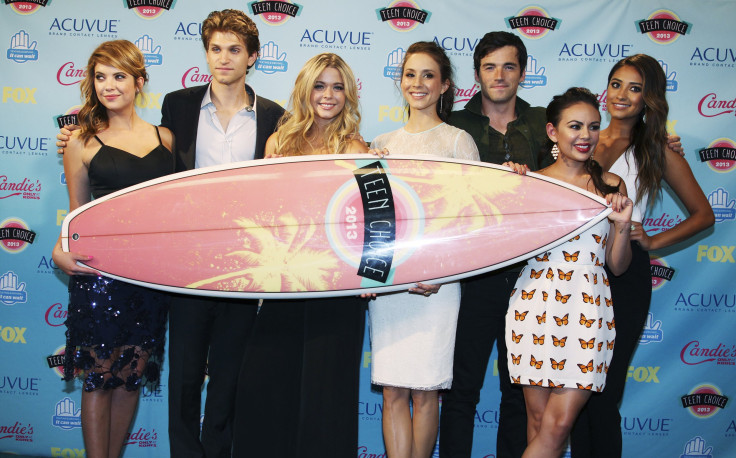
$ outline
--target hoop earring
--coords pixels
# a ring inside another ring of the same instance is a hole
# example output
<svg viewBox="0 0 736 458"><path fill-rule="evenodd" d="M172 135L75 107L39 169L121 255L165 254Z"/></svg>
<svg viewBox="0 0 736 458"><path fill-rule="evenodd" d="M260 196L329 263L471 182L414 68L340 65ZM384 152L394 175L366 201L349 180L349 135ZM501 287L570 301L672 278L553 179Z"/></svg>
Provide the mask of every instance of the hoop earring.
<svg viewBox="0 0 736 458"><path fill-rule="evenodd" d="M555 160L558 158L560 151L558 147L557 143L554 143L551 152L552 155Z"/></svg>

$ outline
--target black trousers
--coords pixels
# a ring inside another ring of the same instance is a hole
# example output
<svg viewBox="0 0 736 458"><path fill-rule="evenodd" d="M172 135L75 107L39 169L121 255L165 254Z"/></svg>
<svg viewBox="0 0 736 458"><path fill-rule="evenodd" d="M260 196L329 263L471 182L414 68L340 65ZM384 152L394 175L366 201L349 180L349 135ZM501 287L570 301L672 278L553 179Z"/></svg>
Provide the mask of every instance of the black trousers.
<svg viewBox="0 0 736 458"><path fill-rule="evenodd" d="M622 449L621 417L619 411L630 362L637 345L648 314L652 290L649 255L636 242L632 242L632 261L628 270L617 278L608 271L616 325L616 334L614 352L606 379L606 385L602 393L594 393L580 414L571 433L571 450L573 458L621 457Z"/></svg>
<svg viewBox="0 0 736 458"><path fill-rule="evenodd" d="M247 341L257 313L257 301L230 300L177 295L172 298L169 331L169 429L170 451L172 457L227 457L231 455L235 391L239 372ZM209 374L205 407L205 414L200 437L201 396L206 366Z"/></svg>
<svg viewBox="0 0 736 458"><path fill-rule="evenodd" d="M275 458L320 457L344 458L356 455L358 446L359 369L361 360L365 320L365 300L354 297L341 298L277 301L265 301L261 309L243 363L238 386L233 457L271 457Z"/></svg>
<svg viewBox="0 0 736 458"><path fill-rule="evenodd" d="M494 341L497 342L499 382L501 393L501 402L499 412L499 426L497 434L497 457L521 457L526 445L526 412L522 388L511 384L508 371L506 346L504 338L505 318L510 295L519 273L516 269L495 272L472 278L464 283L458 320L453 367L453 381L451 390L443 395L440 425L440 457L445 458L471 457L475 414Z"/></svg>

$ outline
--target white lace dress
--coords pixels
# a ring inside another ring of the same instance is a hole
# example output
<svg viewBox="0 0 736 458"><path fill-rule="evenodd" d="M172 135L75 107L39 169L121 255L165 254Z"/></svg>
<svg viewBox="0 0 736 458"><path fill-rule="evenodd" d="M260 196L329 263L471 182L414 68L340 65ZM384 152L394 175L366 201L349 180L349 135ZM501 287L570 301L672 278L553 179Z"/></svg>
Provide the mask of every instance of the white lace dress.
<svg viewBox="0 0 736 458"><path fill-rule="evenodd" d="M427 297L406 292L381 295L369 304L372 357L371 379L373 384L425 390L445 389L451 387L453 368L453 355L457 320L460 303L460 283L449 283L442 286L438 293ZM371 148L387 148L391 154L431 155L458 159L479 160L479 154L473 138L461 129L443 123L424 132L413 134L401 129L378 136L372 143Z"/></svg>

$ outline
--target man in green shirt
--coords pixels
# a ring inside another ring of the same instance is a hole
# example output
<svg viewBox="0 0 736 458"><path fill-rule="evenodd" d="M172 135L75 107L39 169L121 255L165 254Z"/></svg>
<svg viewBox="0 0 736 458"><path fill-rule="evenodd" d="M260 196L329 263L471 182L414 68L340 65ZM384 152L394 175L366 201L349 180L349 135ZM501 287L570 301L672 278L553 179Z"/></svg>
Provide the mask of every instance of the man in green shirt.
<svg viewBox="0 0 736 458"><path fill-rule="evenodd" d="M497 437L497 457L520 457L526 446L526 413L522 389L510 383L504 337L505 318L510 294L522 266L517 265L469 279L464 282L457 329L452 390L444 395L441 414L440 453L441 458L471 457L475 413L494 341L497 341L499 381L502 394ZM510 161L527 165L533 171L551 164L553 160L547 144L545 107L533 107L517 96L518 85L524 80L528 52L520 38L508 32L490 32L479 41L474 53L475 78L480 86L480 92L474 95L462 110L451 114L450 124L467 131L475 139L482 161L499 164Z"/></svg>

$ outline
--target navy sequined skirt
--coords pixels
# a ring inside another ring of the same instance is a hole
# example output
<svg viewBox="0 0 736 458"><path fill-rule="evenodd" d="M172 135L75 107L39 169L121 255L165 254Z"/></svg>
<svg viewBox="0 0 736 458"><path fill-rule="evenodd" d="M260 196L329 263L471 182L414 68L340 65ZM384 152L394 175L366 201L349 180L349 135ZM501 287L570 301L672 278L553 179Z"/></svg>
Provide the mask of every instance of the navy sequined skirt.
<svg viewBox="0 0 736 458"><path fill-rule="evenodd" d="M79 373L85 375L84 384L85 392L100 389L112 389L122 385L129 391L137 390L141 383L158 383L163 355L168 302L168 294L104 277L84 276L72 276L69 280L69 300L66 335L67 339L64 364L64 380L71 380ZM140 360L141 356L146 359L145 364Z"/></svg>

